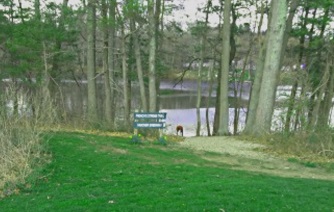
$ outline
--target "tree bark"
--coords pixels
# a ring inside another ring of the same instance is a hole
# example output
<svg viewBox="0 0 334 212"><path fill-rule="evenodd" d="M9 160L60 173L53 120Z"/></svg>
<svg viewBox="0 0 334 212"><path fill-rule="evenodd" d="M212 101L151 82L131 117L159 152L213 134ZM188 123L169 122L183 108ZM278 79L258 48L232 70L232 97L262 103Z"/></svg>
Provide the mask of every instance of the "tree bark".
<svg viewBox="0 0 334 212"><path fill-rule="evenodd" d="M221 79L222 73L219 69L217 76L217 87L216 92L215 109L213 125L212 135L215 136L218 134L219 125L220 109L220 95ZM219 40L221 39L222 29L221 25L223 17L220 14L219 19L218 31L218 35L217 39ZM223 11L223 5L221 4L219 13L220 12L222 15ZM221 62L222 64L221 57L221 53L218 55L220 56L219 63L219 67L221 67Z"/></svg>
<svg viewBox="0 0 334 212"><path fill-rule="evenodd" d="M200 136L201 124L201 115L200 110L201 106L202 90L202 75L204 59L204 55L206 46L206 37L207 29L209 14L209 10L211 6L211 0L208 0L206 8L205 15L204 30L202 30L202 32L200 40L200 65L198 70L197 85L197 94L196 109L197 123L196 132L196 136Z"/></svg>
<svg viewBox="0 0 334 212"><path fill-rule="evenodd" d="M300 128L307 127L307 119L305 115L302 115L307 113L308 107L313 107L312 104L312 98L314 98L314 95L311 96L311 98L307 97L307 89L308 79L303 79L301 85L301 90L300 101L304 101L305 103L304 107L298 107L296 111L296 120L294 126L294 130L297 130L298 126L300 126ZM308 32L307 37L308 43L312 43L314 39L313 35L315 30L315 22L311 22L311 26ZM312 60L310 54L307 54L305 60L305 64L308 66L306 67L307 73L310 68L312 64ZM306 4L306 13L304 21L305 21L305 26L304 30L306 31L307 30L306 25L311 21L307 18L308 14L311 9L308 4L307 6ZM312 19L316 19L317 9L316 7L313 11L312 15ZM306 49L302 45L302 50ZM301 39L305 39L305 35L304 38ZM305 53L307 53L306 50Z"/></svg>
<svg viewBox="0 0 334 212"><path fill-rule="evenodd" d="M96 89L95 72L96 74L95 65L95 46L96 18L96 0L90 0L88 1L87 10L87 71L88 91L87 89L88 95L87 103L88 109L88 121L92 124L96 124L98 119L97 116L97 108Z"/></svg>
<svg viewBox="0 0 334 212"><path fill-rule="evenodd" d="M123 87L123 95L124 115L124 120L125 126L130 126L130 110L129 99L130 99L128 83L128 74L129 74L127 61L126 44L126 38L125 34L124 23L123 24L121 27L121 51L122 63L122 67Z"/></svg>
<svg viewBox="0 0 334 212"><path fill-rule="evenodd" d="M142 110L146 112L148 111L147 98L146 92L145 89L144 76L143 72L141 56L139 40L139 36L138 29L136 29L136 24L134 18L130 18L132 19L130 23L130 25L133 37L134 46L136 65L137 73L139 85L140 92L141 106Z"/></svg>
<svg viewBox="0 0 334 212"><path fill-rule="evenodd" d="M320 84L318 88L316 89L319 89L318 93L317 98L314 103L314 107L313 107L311 119L309 121L309 126L313 128L314 127L317 125L319 127L321 127L322 126L318 125L317 124L318 118L320 115L319 111L321 106L322 101L322 97L324 96L330 77L330 65L328 57L326 63L325 71L320 82Z"/></svg>
<svg viewBox="0 0 334 212"><path fill-rule="evenodd" d="M155 112L157 107L157 101L156 82L156 47L157 49L156 42L156 21L154 11L155 0L147 0L148 4L149 32L149 111L151 112Z"/></svg>
<svg viewBox="0 0 334 212"><path fill-rule="evenodd" d="M202 36L200 40L201 40L200 45L201 45L200 58L200 64L197 75L197 91L196 110L197 123L196 127L196 136L200 136L201 122L201 116L200 111L202 92L202 72L203 66L204 48L204 36Z"/></svg>
<svg viewBox="0 0 334 212"><path fill-rule="evenodd" d="M109 122L111 128L114 128L115 114L115 78L114 80L115 73L115 61L114 63L115 58L116 44L115 40L116 36L115 37L116 27L116 4L117 4L116 0L109 0L109 22L108 27L109 25L108 44L108 73L106 77L110 83L106 82L106 86L109 86L106 89L108 97L107 96L106 103L107 101L106 107L108 107L108 111L105 112L109 114L107 116L108 124Z"/></svg>
<svg viewBox="0 0 334 212"><path fill-rule="evenodd" d="M296 79L291 91L291 94L288 101L288 108L286 116L285 124L284 129L285 132L289 132L291 127L291 121L293 113L295 103L296 99L295 100L298 88L299 82L300 80ZM298 66L299 66L297 71L300 71L299 67L301 66L305 48L305 34L302 34L299 40L300 49L298 61ZM309 13L309 9L307 7L305 10L305 16L304 21L302 25L302 29L307 30L306 28L307 18Z"/></svg>
<svg viewBox="0 0 334 212"><path fill-rule="evenodd" d="M225 0L223 16L224 18L223 30L222 33L223 45L221 61L222 61L221 68L222 76L221 74L220 83L220 104L219 108L220 112L219 121L218 135L228 135L229 133L229 112L228 93L228 89L230 62L230 43L231 25L230 21L231 5L231 0Z"/></svg>
<svg viewBox="0 0 334 212"><path fill-rule="evenodd" d="M261 87L261 85L263 74L263 70L266 51L266 43L267 45L266 39L261 34L261 29L263 21L265 7L264 3L262 3L261 8L261 13L260 20L257 33L260 41L260 45L261 47L259 53L259 54L256 65L256 71L255 78L253 84L251 88L251 94L249 98L249 103L247 112L246 123L245 128L243 132L245 134L250 134L253 132L253 128L256 116L256 110L258 106L259 95Z"/></svg>
<svg viewBox="0 0 334 212"><path fill-rule="evenodd" d="M272 116L274 108L276 89L278 78L280 71L280 66L282 46L283 41L284 37L284 33L286 25L287 5L286 1L272 1L272 15L268 32L267 47L265 59L263 76L261 86L258 105L253 130L254 128L254 134L261 135L270 132Z"/></svg>
<svg viewBox="0 0 334 212"><path fill-rule="evenodd" d="M42 44L43 52L42 58L44 65L44 69L42 75L42 82L41 93L42 105L42 109L43 113L49 112L48 114L51 114L52 112L53 111L48 111L53 109L51 105L51 97L49 87L50 80L49 69L49 64L48 60L49 56L47 53L47 46L45 42L43 40Z"/></svg>
<svg viewBox="0 0 334 212"><path fill-rule="evenodd" d="M163 44L163 21L164 5L164 1L162 5L162 0L154 0L156 1L155 6L155 10L154 14L155 20L155 26L156 46L156 61L160 62L161 60L161 51ZM155 81L156 87L156 95L159 96L159 92L161 76L162 74L161 70L156 68L155 73L156 71L156 77ZM156 96L156 111L159 111L160 98L157 98ZM160 26L160 22L161 24L161 29Z"/></svg>
<svg viewBox="0 0 334 212"><path fill-rule="evenodd" d="M112 104L111 99L112 101L111 95L110 76L108 64L109 54L109 39L109 28L108 30L109 25L107 21L109 21L108 18L108 13L107 0L101 0L101 12L103 21L102 22L102 27L103 47L103 66L104 80L105 100L105 108L104 113L105 113L104 117L107 124L108 128L112 129L113 127L112 108Z"/></svg>
<svg viewBox="0 0 334 212"><path fill-rule="evenodd" d="M333 105L332 101L334 94L334 77L333 60L327 60L327 63L331 63L329 64L330 72L330 77L325 94L324 100L319 113L319 117L317 125L318 127L321 126L328 126L330 118L329 119L331 108L332 110Z"/></svg>
<svg viewBox="0 0 334 212"><path fill-rule="evenodd" d="M310 76L313 83L313 90L317 90L319 86L320 87L322 88L322 87L323 85L318 83L317 80L318 76L320 78L322 74L322 79L320 83L324 80L324 75L327 75L326 71L330 68L328 67L325 68L326 73L319 73L322 68L322 64L320 64L321 59L322 55L320 51L316 57L316 61L312 67L311 65L310 72ZM316 123L318 113L317 110L319 109L318 102L322 97L322 89L321 90L320 88L319 92L313 92L313 94L310 99L309 110L309 127L313 128L315 123ZM322 24L320 28L320 34L318 38L319 39L323 40L325 31L329 17L329 7L327 7L322 18Z"/></svg>
<svg viewBox="0 0 334 212"><path fill-rule="evenodd" d="M215 65L215 56L214 50L212 54L214 59L210 62L210 64L208 72L208 79L209 85L208 94L208 98L206 104L206 111L205 116L206 114L206 120L207 132L208 136L211 136L210 122L209 117L209 110L211 99L213 88L213 72Z"/></svg>
<svg viewBox="0 0 334 212"><path fill-rule="evenodd" d="M236 135L238 130L239 115L240 107L240 100L238 97L238 91L240 83L241 81L241 84L243 80L242 77L242 73L239 78L238 80L236 74L236 69L231 67L231 70L235 76L233 78L234 96L235 102L234 107L234 111L233 130L233 134ZM231 51L230 55L234 57L230 57L230 67L232 64L232 60L234 59L236 52L236 44L234 35L237 30L237 26L236 23L238 15L237 16L236 8L233 4L231 9L232 17L232 21L231 28L230 41ZM242 91L242 86L240 89L240 94Z"/></svg>

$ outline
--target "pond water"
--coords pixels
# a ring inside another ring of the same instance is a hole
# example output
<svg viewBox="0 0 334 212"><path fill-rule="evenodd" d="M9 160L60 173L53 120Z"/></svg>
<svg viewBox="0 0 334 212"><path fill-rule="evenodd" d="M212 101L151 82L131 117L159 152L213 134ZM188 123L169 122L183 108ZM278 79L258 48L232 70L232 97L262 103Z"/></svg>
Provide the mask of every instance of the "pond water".
<svg viewBox="0 0 334 212"><path fill-rule="evenodd" d="M181 84L175 85L175 82L171 81L162 81L160 87L161 95L159 95L159 105L160 109L190 109L196 107L197 95L196 91L197 87L197 81L185 81ZM84 82L78 84L72 81L67 81L66 83L62 83L62 88L61 88L63 97L68 110L72 112L76 112L73 110L77 110L81 111L85 106L87 102L87 84ZM209 107L214 107L216 94L216 85L214 85L214 90L211 97L208 96L208 83L204 82L202 84L202 103L201 107L206 107L208 99L209 101ZM139 89L137 85L133 85L131 93L132 99L132 108L138 108L140 103L139 94ZM97 84L97 90L98 98L101 102L104 96L103 84ZM244 101L248 98L249 92L248 82L246 88L242 93L241 97ZM120 90L117 102L122 102L121 90ZM232 86L231 87L229 95L232 99L233 95Z"/></svg>
<svg viewBox="0 0 334 212"><path fill-rule="evenodd" d="M166 122L168 127L166 129L167 133L171 133L175 134L175 127L179 124L184 125L184 136L194 136L197 120L196 113L197 89L197 82L188 80L177 84L173 81L163 80L160 85L160 94L158 98L160 112L167 112L167 117ZM84 118L87 107L87 81L78 82L67 80L61 83L60 91L63 100L60 104L67 113L69 118ZM207 105L209 109L209 121L212 129L213 118L215 112L214 108L216 95L216 84L213 85L213 92L211 97L209 97L209 85L206 81L202 83L201 116L201 120L202 126L201 131L201 135L207 135L205 113ZM104 105L103 101L104 97L103 83L97 83L98 110L101 117L103 116L102 111L104 111ZM132 98L131 99L132 109L139 108L140 101L138 85L133 85L131 93ZM234 98L233 85L231 84L229 93L231 105L230 106L230 122L232 127L234 110L232 107ZM238 93L243 101L244 106L249 94L249 83L245 83L242 92ZM116 114L121 115L120 111L122 111L123 99L121 92L118 92L116 103L118 113ZM240 117L241 129L244 122L244 118L245 110L242 108ZM21 99L19 108L24 109L26 105L23 98L18 98ZM13 102L9 101L7 105L12 109Z"/></svg>
<svg viewBox="0 0 334 212"><path fill-rule="evenodd" d="M197 118L196 114L197 88L197 81L184 81L175 85L175 82L171 81L162 81L160 87L161 90L169 90L182 91L183 93L179 94L160 96L160 108L162 112L167 112L167 116L166 120L167 126L166 130L167 134L176 134L175 126L182 125L184 129L184 136L188 137L196 135ZM217 85L213 84L212 98L209 97L209 84L206 82L202 82L202 94L200 114L201 114L201 126L200 135L207 136L206 117L206 107L209 105L208 114L211 132L212 132L213 123L215 111L216 91ZM240 111L239 129L244 128L246 110L245 109L247 100L249 99L250 83L246 82L242 87L242 91L237 85L230 84L229 96L230 108L229 112L230 118L230 132L233 132L234 111L234 107L233 103L235 99L234 94L234 87L235 85L238 91L237 96L241 98L243 107ZM208 99L209 100L209 104L207 104Z"/></svg>
<svg viewBox="0 0 334 212"><path fill-rule="evenodd" d="M166 130L168 134L176 134L175 129L176 125L181 124L184 128L184 136L195 136L195 132L197 120L196 113L197 91L197 81L185 81L177 84L173 81L163 80L160 85L160 94L158 98L160 112L167 112L167 118L166 120L167 126ZM87 100L86 94L87 88L85 82L79 86L74 83L66 82L63 86L63 93L67 109L73 116L82 116L84 113L85 107ZM213 85L213 92L210 98L208 93L209 85L207 82L203 82L202 85L201 112L201 121L202 125L201 130L201 135L207 135L205 112L208 105L209 111L209 120L212 130L213 120L215 109L214 109L216 98L216 84ZM132 89L132 109L139 108L140 102L139 95L139 89L137 85L134 85ZM230 119L231 131L233 131L232 127L234 110L233 105L234 96L233 89L233 85L230 85L229 102L232 102L230 110ZM99 111L103 111L103 105L102 101L103 97L103 88L102 84L98 84L98 99L100 99L100 107ZM243 105L246 103L245 99L248 99L249 91L249 83L245 83L244 90L241 94L241 98L244 100ZM242 109L240 117L240 129L243 125L245 120L245 110ZM117 102L119 102L117 111L122 111L122 96L119 96Z"/></svg>
<svg viewBox="0 0 334 212"><path fill-rule="evenodd" d="M160 112L167 112L166 122L168 127L164 130L169 134L176 134L176 125L181 124L184 128L184 136L195 136L197 119L196 115L197 87L197 82L188 80L182 82L177 84L171 80L162 80L160 86L160 94L158 102L159 102ZM67 82L62 84L62 92L65 100L64 104L68 113L74 116L81 117L85 114L87 98L87 87L85 82L78 84L71 82ZM233 132L234 110L234 105L235 99L234 88L237 88L237 97L241 100L240 113L240 117L238 129L239 131L243 129L245 122L246 110L251 86L251 82L245 82L241 86L231 83L229 86L229 101L230 105L229 114L230 132ZM209 84L206 82L202 82L201 121L201 135L207 135L205 112L208 104L209 112L209 120L212 131L213 118L215 111L214 106L215 104L217 84L213 85L213 92L211 97L208 96ZM276 108L274 111L272 125L272 130L280 130L283 128L282 115L286 109L284 108ZM291 91L291 86L278 86L276 97L276 101L283 101L287 99ZM139 96L139 89L137 85L134 85L132 89L132 109L138 108L140 103ZM98 87L99 111L103 111L103 103L102 99L104 99L103 84L99 83ZM118 106L117 111L122 111L123 99L122 95L117 97ZM331 123L333 126L334 113L331 113Z"/></svg>

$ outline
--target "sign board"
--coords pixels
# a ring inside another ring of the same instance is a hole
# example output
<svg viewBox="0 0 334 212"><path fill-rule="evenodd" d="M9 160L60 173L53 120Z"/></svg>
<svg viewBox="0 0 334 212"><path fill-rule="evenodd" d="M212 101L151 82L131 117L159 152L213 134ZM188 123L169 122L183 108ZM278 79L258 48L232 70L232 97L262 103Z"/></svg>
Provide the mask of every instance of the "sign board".
<svg viewBox="0 0 334 212"><path fill-rule="evenodd" d="M134 128L154 128L158 129L165 128L165 121L167 114L168 113L161 113L155 112L157 113L151 112L149 113L134 113L134 120L135 120L133 124Z"/></svg>
<svg viewBox="0 0 334 212"><path fill-rule="evenodd" d="M134 113L134 119L166 119L166 117L167 113Z"/></svg>
<svg viewBox="0 0 334 212"><path fill-rule="evenodd" d="M134 128L164 128L165 126L166 125L162 122L134 122Z"/></svg>

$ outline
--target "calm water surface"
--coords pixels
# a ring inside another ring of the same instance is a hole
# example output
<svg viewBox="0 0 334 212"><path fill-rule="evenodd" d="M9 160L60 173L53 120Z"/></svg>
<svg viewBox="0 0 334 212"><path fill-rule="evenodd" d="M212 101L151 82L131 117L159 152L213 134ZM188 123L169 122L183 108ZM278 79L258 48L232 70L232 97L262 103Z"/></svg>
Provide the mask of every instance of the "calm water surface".
<svg viewBox="0 0 334 212"><path fill-rule="evenodd" d="M158 97L158 101L161 112L167 112L167 119L166 121L168 126L166 130L170 133L174 133L175 126L178 124L183 124L185 131L184 136L195 136L195 131L197 118L196 117L197 87L197 81L185 81L177 84L173 81L165 80L161 82L160 89L161 93ZM66 111L68 117L74 118L85 118L87 107L87 82L78 82L67 80L63 82L62 81L60 90L62 99L59 105ZM211 97L209 97L209 84L203 81L202 86L201 111L201 120L203 127L201 131L203 135L207 135L206 130L205 108L209 107L209 120L212 126L214 114L215 113L214 109L216 94L216 85L213 85L213 91ZM104 106L104 96L103 83L97 83L98 110L101 118L103 116ZM133 110L140 107L139 90L138 85L133 85L131 93L131 102ZM118 115L121 115L123 108L123 98L120 91L118 94L116 102ZM243 100L248 98L249 87L247 84L240 96ZM23 93L20 103L22 111L26 106ZM232 90L233 85L230 85L230 99L229 101L233 103L233 96L234 94ZM7 105L12 108L13 102L9 101ZM233 122L233 109L231 109L231 119Z"/></svg>

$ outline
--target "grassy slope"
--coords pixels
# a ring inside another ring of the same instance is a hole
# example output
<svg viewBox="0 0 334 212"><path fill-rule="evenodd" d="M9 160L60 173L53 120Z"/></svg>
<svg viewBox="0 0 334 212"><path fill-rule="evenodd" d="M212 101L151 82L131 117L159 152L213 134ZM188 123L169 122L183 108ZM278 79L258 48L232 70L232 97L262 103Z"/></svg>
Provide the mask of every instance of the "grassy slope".
<svg viewBox="0 0 334 212"><path fill-rule="evenodd" d="M332 212L334 208L334 182L306 179L295 179L283 178L247 172L230 170L228 166L206 161L187 151L178 150L170 146L166 146L147 144L140 145L130 144L129 139L73 133L57 133L48 142L53 155L53 162L44 170L40 173L41 177L32 186L22 186L20 194L0 200L1 211L218 211L222 208L226 211L327 211Z"/></svg>

